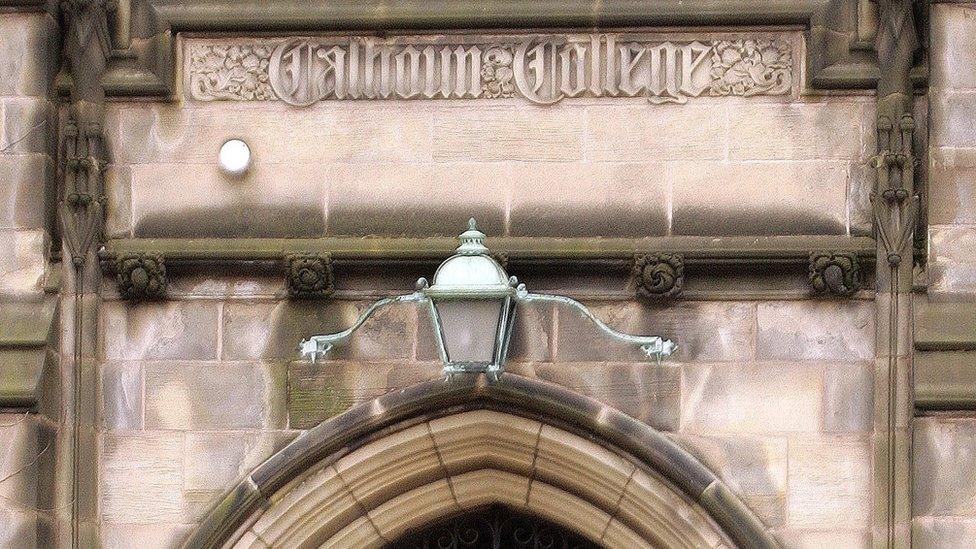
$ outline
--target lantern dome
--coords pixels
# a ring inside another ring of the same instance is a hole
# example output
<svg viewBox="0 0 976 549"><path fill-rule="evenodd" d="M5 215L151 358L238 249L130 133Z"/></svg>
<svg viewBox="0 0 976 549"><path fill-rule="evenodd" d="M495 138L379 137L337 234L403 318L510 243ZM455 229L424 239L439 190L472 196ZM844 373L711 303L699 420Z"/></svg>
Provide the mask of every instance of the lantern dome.
<svg viewBox="0 0 976 549"><path fill-rule="evenodd" d="M484 243L486 235L478 230L474 218L469 220L468 230L459 236L460 244L453 255L443 262L435 272L432 286L426 291L435 296L439 294L482 294L487 297L511 293L512 289L508 276L503 267L489 255L489 250Z"/></svg>

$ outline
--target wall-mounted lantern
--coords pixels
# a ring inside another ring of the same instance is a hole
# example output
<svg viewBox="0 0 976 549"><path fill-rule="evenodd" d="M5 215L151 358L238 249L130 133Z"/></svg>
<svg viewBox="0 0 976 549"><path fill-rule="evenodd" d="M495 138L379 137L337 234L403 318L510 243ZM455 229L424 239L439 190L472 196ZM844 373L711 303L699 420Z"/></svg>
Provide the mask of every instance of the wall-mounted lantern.
<svg viewBox="0 0 976 549"><path fill-rule="evenodd" d="M459 236L460 244L454 254L439 266L430 286L425 278L418 279L415 293L381 300L369 307L350 328L338 333L311 337L300 344L301 356L315 360L346 340L371 316L379 309L395 303L412 302L425 304L429 312L445 373L478 372L499 373L503 370L515 320L516 305L520 302L551 302L572 309L593 323L610 338L637 346L650 358L659 360L669 356L676 350L676 343L657 336L636 336L617 332L598 319L582 304L568 297L528 293L524 284L519 284L515 277L509 277L500 264L491 257L485 243L485 235L477 229L475 221L471 218L468 229Z"/></svg>

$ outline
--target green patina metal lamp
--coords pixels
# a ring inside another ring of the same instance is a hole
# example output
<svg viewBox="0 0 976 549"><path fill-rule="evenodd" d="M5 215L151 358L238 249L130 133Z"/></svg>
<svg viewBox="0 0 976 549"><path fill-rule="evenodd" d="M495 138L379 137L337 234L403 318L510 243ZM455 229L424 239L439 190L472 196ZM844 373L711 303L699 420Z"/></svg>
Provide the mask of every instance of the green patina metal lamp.
<svg viewBox="0 0 976 549"><path fill-rule="evenodd" d="M411 302L424 304L429 312L445 373L482 372L497 374L503 371L515 320L516 305L520 302L550 302L571 309L594 324L611 339L638 346L648 358L662 359L671 355L677 349L675 343L657 336L636 336L617 332L598 319L582 304L568 297L528 293L524 284L519 284L515 277L509 277L502 266L493 258L485 244L485 234L478 230L475 221L470 219L468 230L459 236L460 244L453 255L444 261L435 272L432 285L424 278L419 279L415 293L380 300L368 308L350 328L338 333L311 337L300 344L302 356L313 360L328 353L333 347L345 341L371 316L379 309L397 303Z"/></svg>

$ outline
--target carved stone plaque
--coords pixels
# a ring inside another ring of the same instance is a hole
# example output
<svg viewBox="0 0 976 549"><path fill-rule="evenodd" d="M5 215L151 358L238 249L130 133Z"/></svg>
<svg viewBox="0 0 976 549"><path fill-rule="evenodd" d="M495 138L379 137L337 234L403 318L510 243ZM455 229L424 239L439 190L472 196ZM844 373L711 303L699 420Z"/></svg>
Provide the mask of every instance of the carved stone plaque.
<svg viewBox="0 0 976 549"><path fill-rule="evenodd" d="M186 45L186 74L190 97L201 101L232 100L240 101L279 100L302 107L324 100L387 99L483 99L522 98L537 104L551 104L570 97L645 97L652 103L685 103L690 97L711 96L787 95L794 90L796 72L793 36L785 33L702 35L631 33L598 33L590 34L518 35L399 36L386 38L346 36L218 41L191 38Z"/></svg>

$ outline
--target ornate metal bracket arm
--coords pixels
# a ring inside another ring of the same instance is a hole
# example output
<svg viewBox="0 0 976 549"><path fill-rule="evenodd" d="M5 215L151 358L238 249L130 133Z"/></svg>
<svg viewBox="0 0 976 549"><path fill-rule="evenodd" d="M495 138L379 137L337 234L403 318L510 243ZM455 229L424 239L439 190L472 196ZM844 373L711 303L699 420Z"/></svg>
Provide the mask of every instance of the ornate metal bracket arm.
<svg viewBox="0 0 976 549"><path fill-rule="evenodd" d="M678 296L682 292L684 281L684 260L682 255L677 253L654 253L635 257L635 264L636 290L638 298L647 299L669 298Z"/></svg>
<svg viewBox="0 0 976 549"><path fill-rule="evenodd" d="M335 290L332 257L328 254L306 254L290 254L285 257L287 272L287 286L289 295L294 298L326 298L332 296Z"/></svg>
<svg viewBox="0 0 976 549"><path fill-rule="evenodd" d="M118 258L116 265L116 275L119 292L123 299L135 301L158 299L165 296L167 281L164 260L162 254L133 254Z"/></svg>
<svg viewBox="0 0 976 549"><path fill-rule="evenodd" d="M637 346L645 353L648 358L653 358L659 361L672 355L677 349L677 344L670 340L664 339L658 336L638 336L619 332L608 326L598 318L583 304L571 298L560 296L541 294L532 294L525 291L524 285L520 285L517 296L519 301L528 302L550 302L571 308L590 321L602 332L611 338L623 343Z"/></svg>
<svg viewBox="0 0 976 549"><path fill-rule="evenodd" d="M810 283L815 294L848 297L852 295L860 289L860 265L856 254L835 252L813 252L810 257L809 276Z"/></svg>
<svg viewBox="0 0 976 549"><path fill-rule="evenodd" d="M379 310L393 304L411 302L419 302L428 299L418 292L411 294L387 298L378 301L367 308L349 328L338 333L314 336L300 342L299 348L302 358L314 361L320 357L328 354L333 347L343 343L371 317Z"/></svg>

